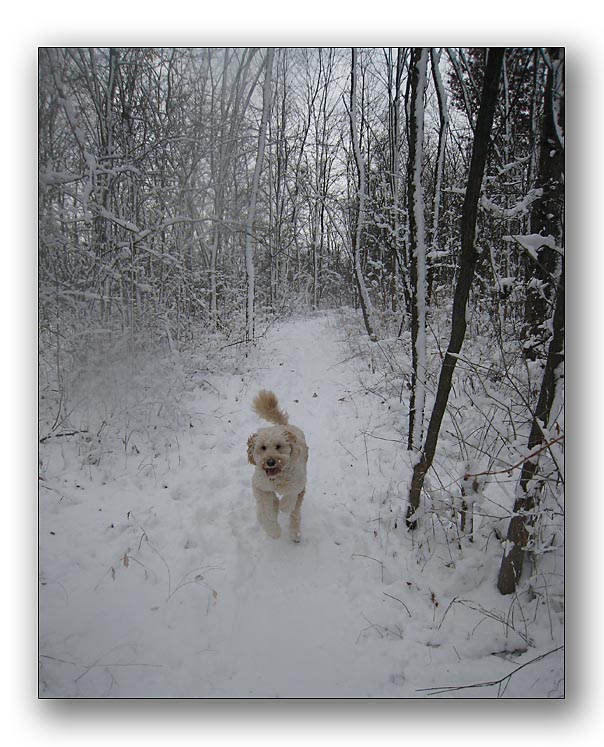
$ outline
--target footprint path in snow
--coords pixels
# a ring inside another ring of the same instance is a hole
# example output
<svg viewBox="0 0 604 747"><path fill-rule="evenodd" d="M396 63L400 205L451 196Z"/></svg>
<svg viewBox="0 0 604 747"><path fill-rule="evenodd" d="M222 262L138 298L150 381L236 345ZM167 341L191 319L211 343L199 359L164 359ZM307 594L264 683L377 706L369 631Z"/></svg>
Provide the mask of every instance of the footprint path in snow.
<svg viewBox="0 0 604 747"><path fill-rule="evenodd" d="M370 534L367 506L362 506L358 476L351 424L355 416L346 400L345 373L339 363L346 355L336 342L337 332L324 317L286 324L274 330L259 348L259 371L242 396L242 412L233 416L244 432L247 424L251 432L262 424L251 411L251 400L260 387L274 390L293 423L304 430L309 446L309 479L302 514L302 543L296 546L284 536L277 542L268 538L256 524L253 499L249 485L252 467L248 467L243 492L225 484L222 491L234 544L225 549L225 572L216 605L207 619L208 647L214 652L207 680L214 696L314 697L365 695L376 692L366 673L376 670L375 645L358 649L359 632L367 625L363 618L363 602L376 579L376 566L354 557L364 549L359 546L359 535Z"/></svg>
<svg viewBox="0 0 604 747"><path fill-rule="evenodd" d="M238 359L228 370L240 370L239 375L199 374L212 382L192 393L188 405L194 426L169 438L175 447L169 460L159 447L148 469L131 469L106 481L73 474L79 488L66 493L69 474L62 476L63 460L48 474L49 485L65 483L65 490L45 491L42 505L41 680L44 693L62 697L362 697L401 693L393 683L392 641L363 633L382 600L379 564L367 558L379 552L373 536L375 510L361 432L368 424L358 417L347 391L355 387L354 372L342 361L348 356L327 316L285 323L273 329L250 354L244 367ZM251 401L260 388L273 388L294 424L304 429L310 449L308 486L302 513L302 543L269 539L257 524L245 443L248 435L263 424L252 411Z"/></svg>
<svg viewBox="0 0 604 747"><path fill-rule="evenodd" d="M397 498L406 467L392 412L359 390L357 363L346 363L349 353L331 316L323 316L276 325L243 360L240 350L220 368L199 353L183 404L192 426L179 429L160 422L125 463L115 438L106 440L107 454L96 468L83 462L78 445L59 438L44 445L45 481L40 497L40 689L44 697L414 697L426 687L451 682L483 682L505 675L513 664L491 653L518 649L519 637L475 615L472 607L454 609L445 602L459 593L482 593L480 609L501 609L494 583L500 559L496 551L486 558L484 548L466 546L454 566L448 563L448 548L424 545L435 556L418 563L418 539L394 532ZM247 436L263 424L251 410L252 399L260 388L273 388L294 424L304 429L310 448L309 476L302 516L302 543L269 539L257 524L245 444ZM543 650L549 650L552 615L548 607ZM533 692L536 681L528 668L525 692ZM545 697L558 679L547 673Z"/></svg>

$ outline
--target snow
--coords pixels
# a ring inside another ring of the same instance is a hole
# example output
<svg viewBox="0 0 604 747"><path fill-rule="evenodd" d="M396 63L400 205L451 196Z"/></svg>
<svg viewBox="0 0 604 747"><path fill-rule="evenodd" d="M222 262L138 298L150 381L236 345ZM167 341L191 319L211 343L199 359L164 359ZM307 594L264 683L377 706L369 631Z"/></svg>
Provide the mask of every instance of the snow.
<svg viewBox="0 0 604 747"><path fill-rule="evenodd" d="M535 188L528 191L528 193L513 206L508 208L503 208L488 198L485 194L481 195L480 202L481 206L487 211L492 213L504 219L510 219L527 214L533 202L539 199L543 196L543 189Z"/></svg>
<svg viewBox="0 0 604 747"><path fill-rule="evenodd" d="M99 210L99 214L104 218L126 229L135 233L140 233L139 228L135 224L130 221L122 219L116 216L109 211L101 207Z"/></svg>
<svg viewBox="0 0 604 747"><path fill-rule="evenodd" d="M455 543L439 541L439 525L426 508L422 514L423 528L409 534L403 526L411 458L403 447L407 404L374 396L363 383L369 369L363 355L350 355L350 343L370 346L365 335L333 312L274 324L255 347L216 345L210 353L153 361L134 376L117 368L81 383L82 391L95 392L75 413L81 434L52 438L40 445L39 547L39 641L41 697L112 698L138 697L281 698L559 697L563 694L562 608L557 597L545 607L544 596L504 598L494 588L503 548L491 534ZM309 447L309 480L302 510L302 543L269 539L257 524L250 484L253 469L246 461L246 440L262 423L252 411L251 401L261 387L274 390L293 423L304 430ZM441 691L449 687L469 686L467 690ZM502 679L503 684L469 687ZM478 527L488 519L475 516Z"/></svg>
<svg viewBox="0 0 604 747"><path fill-rule="evenodd" d="M539 260L538 253L539 249L544 246L563 254L563 250L559 247L556 246L555 238L550 235L544 237L540 234L530 234L526 235L514 235L507 237L503 237L507 240L517 242L533 259L537 261Z"/></svg>

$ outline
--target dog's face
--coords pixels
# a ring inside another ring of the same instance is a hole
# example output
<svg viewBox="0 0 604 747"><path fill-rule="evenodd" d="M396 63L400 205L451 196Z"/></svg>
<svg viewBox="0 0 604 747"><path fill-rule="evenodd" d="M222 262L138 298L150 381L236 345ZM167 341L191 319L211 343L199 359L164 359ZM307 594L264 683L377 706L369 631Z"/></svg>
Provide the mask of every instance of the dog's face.
<svg viewBox="0 0 604 747"><path fill-rule="evenodd" d="M286 469L293 457L296 438L285 426L275 426L260 429L257 433L249 437L247 453L249 462L261 468L269 479L273 479Z"/></svg>

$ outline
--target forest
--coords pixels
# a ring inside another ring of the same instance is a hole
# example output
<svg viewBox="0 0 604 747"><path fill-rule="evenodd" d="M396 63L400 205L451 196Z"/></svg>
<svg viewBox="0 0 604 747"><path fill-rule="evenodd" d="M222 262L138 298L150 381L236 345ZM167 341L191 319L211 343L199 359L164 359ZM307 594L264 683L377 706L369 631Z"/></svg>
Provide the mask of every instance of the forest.
<svg viewBox="0 0 604 747"><path fill-rule="evenodd" d="M142 498L146 490L171 490L181 512L192 483L193 462L211 467L221 456L213 425L234 430L234 408L242 411L240 426L254 428L250 400L266 379L324 450L330 426L354 470L341 505L367 494L365 513L333 551L336 565L370 558L405 624L373 619L374 605L353 586L363 614L355 644L402 646L410 635L417 650L406 664L421 673L421 656L447 639L448 624L483 635L492 623L499 631L466 656L457 642L434 677L423 683L393 671L385 689L350 691L373 697L485 696L563 697L564 579L564 180L565 64L563 48L48 48L38 50L38 263L41 582L52 599L41 598L41 693L76 697L140 693L103 659L90 664L57 638L64 594L85 606L110 583L151 585L168 572L166 609L182 586L203 590L203 614L208 618L224 596L216 585L169 553L172 530L152 531L161 498ZM102 571L90 564L87 580L70 580L56 524L63 526L74 564L85 546L75 540L86 522L90 549L97 514L111 507L125 534L113 541ZM191 502L183 543L200 555L196 567L229 569L227 559L192 535L200 518ZM252 661L241 693L313 694L311 673L298 690L275 669L272 684L252 680ZM496 654L497 669L464 669L465 682L446 683L445 666ZM148 676L142 695L176 693L171 677ZM405 630L415 623L414 598L440 643ZM322 452L315 463L318 483L330 494L333 464ZM240 692L214 664L215 691L227 696ZM528 671L550 664L535 693L523 678ZM200 688L192 671L186 693L212 697L210 682ZM244 447L236 446L243 465L233 462L234 474L246 475ZM264 552L261 540L248 550L255 558ZM406 581L400 559L414 566ZM174 660L161 671L184 671ZM244 445L248 432L228 436ZM82 500L96 516L80 514ZM81 665L77 677L64 670Z"/></svg>

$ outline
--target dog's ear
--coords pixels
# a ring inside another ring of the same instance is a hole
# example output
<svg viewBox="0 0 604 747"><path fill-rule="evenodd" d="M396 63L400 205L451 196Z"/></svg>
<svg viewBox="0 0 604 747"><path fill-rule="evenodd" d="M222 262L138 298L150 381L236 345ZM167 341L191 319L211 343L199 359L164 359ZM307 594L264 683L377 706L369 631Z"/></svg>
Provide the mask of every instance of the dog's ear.
<svg viewBox="0 0 604 747"><path fill-rule="evenodd" d="M288 443L291 447L293 452L297 454L297 456L303 458L305 461L308 457L308 448L306 444L303 440L299 439L297 435L291 430L287 427L285 427L285 436Z"/></svg>
<svg viewBox="0 0 604 747"><path fill-rule="evenodd" d="M294 433L289 429L285 427L285 438L288 444L295 450L299 445L298 439Z"/></svg>
<svg viewBox="0 0 604 747"><path fill-rule="evenodd" d="M253 453L254 451L257 434L252 434L247 441L247 456L249 464L255 465L256 463L254 459Z"/></svg>

